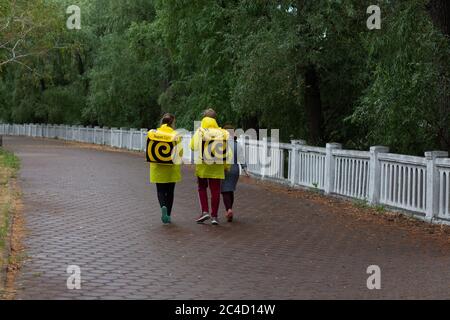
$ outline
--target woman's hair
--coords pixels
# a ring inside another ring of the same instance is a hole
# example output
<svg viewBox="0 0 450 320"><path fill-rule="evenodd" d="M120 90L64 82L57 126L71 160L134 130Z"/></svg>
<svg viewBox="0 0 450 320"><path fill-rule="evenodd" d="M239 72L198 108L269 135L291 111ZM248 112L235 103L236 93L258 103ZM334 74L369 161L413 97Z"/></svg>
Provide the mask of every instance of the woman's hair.
<svg viewBox="0 0 450 320"><path fill-rule="evenodd" d="M230 124L225 124L227 125L224 125L223 129L228 130L235 130L235 127L234 126Z"/></svg>
<svg viewBox="0 0 450 320"><path fill-rule="evenodd" d="M172 127L175 120L175 116L169 113L165 113L167 114L164 114L161 120L161 125L163 125L165 124L171 127Z"/></svg>
<svg viewBox="0 0 450 320"><path fill-rule="evenodd" d="M237 135L236 137L234 130L235 132L235 128L234 126L230 124L225 124L227 125L224 125L223 129L224 129L230 132L231 130L232 137L235 139L233 140L237 140Z"/></svg>
<svg viewBox="0 0 450 320"><path fill-rule="evenodd" d="M217 114L216 111L211 108L208 109L203 112L203 117L209 117L215 119L217 118Z"/></svg>

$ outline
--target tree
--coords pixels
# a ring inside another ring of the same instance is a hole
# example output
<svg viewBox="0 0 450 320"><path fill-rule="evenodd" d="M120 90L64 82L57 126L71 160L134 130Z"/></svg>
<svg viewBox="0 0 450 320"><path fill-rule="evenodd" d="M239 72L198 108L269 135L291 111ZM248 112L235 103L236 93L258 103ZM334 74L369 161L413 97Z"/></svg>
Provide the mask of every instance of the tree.
<svg viewBox="0 0 450 320"><path fill-rule="evenodd" d="M448 42L434 26L425 9L426 1L420 0L398 3L383 12L384 20L381 32L368 34L364 44L368 54L366 69L373 71L367 75L368 86L359 99L360 102L353 115L353 120L366 130L366 141L370 144L382 144L390 146L393 151L416 154L422 154L426 149L442 147L438 142L443 129L450 121L448 107L445 111L440 103L443 93L441 85L444 72L448 74L449 48Z"/></svg>
<svg viewBox="0 0 450 320"><path fill-rule="evenodd" d="M155 10L152 1L143 1L125 2L120 0L108 1L101 0L94 3L86 22L94 27L92 29L98 40L95 50L95 56L92 67L88 72L90 88L87 100L87 105L83 112L83 119L88 123L109 126L151 127L155 125L161 113L161 109L157 102L165 77L165 57L160 51L160 41L157 26L153 23L155 18Z"/></svg>
<svg viewBox="0 0 450 320"><path fill-rule="evenodd" d="M54 8L52 4L48 3L43 0L37 0L32 2L24 0L3 0L0 9L0 71L8 64L15 63L23 66L28 69L32 69L26 62L31 57L41 55L47 53L52 47L52 36L54 29L58 30L56 16L52 14Z"/></svg>
<svg viewBox="0 0 450 320"><path fill-rule="evenodd" d="M193 2L153 0L78 0L82 15L82 30L65 30L66 9L72 0L3 0L0 10L0 25L5 31L0 36L0 119L13 122L41 122L130 127L155 127L164 111L176 114L179 126L192 129L193 121L200 118L202 110L210 106L218 110L220 124L230 122L245 129L254 128L280 129L282 141L301 137L318 146L330 141L342 142L346 148L366 149L371 145L387 144L393 151L415 154L434 148L449 148L450 126L449 95L450 51L448 28L449 1L440 0L380 1L383 21L381 30L368 30L366 24L368 2L359 0L273 0L265 1L243 0L202 0Z"/></svg>
<svg viewBox="0 0 450 320"><path fill-rule="evenodd" d="M441 81L441 95L439 101L439 128L437 136L441 148L450 151L450 83L450 75L449 53L441 60L441 69L440 73ZM446 0L430 0L427 6L427 8L436 27L441 31L443 35L447 37L447 45L450 41L450 2Z"/></svg>

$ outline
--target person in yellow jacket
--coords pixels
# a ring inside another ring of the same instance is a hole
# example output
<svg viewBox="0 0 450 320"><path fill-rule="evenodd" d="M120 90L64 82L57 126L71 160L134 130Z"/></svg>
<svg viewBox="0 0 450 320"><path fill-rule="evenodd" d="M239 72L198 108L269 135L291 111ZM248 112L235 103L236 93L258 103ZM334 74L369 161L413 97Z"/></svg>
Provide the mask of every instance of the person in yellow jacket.
<svg viewBox="0 0 450 320"><path fill-rule="evenodd" d="M220 202L221 183L225 178L225 171L227 167L226 160L222 163L213 163L209 164L196 160L196 173L198 185L198 193L202 212L200 216L196 221L198 223L203 223L212 218L212 225L219 225L218 217L218 213ZM216 120L217 114L213 109L209 109L204 112L204 117L201 123L201 127L195 133L190 142L190 150L203 152L198 149L202 149L202 132L209 129L218 129L223 131L225 141L228 140L228 132L219 127ZM211 192L211 216L209 213L208 186Z"/></svg>
<svg viewBox="0 0 450 320"><path fill-rule="evenodd" d="M162 214L161 219L164 224L168 224L171 223L171 215L173 206L175 186L177 182L181 181L181 161L180 157L182 154L181 144L177 144L177 149L172 156L174 159L171 164L150 162L150 182L156 184L158 201L160 205ZM159 135L163 137L173 137L176 142L177 132L174 130L175 126L175 117L171 114L165 114L162 119L160 129L149 131L148 135L149 141L150 141ZM149 157L149 149L147 149L147 157Z"/></svg>

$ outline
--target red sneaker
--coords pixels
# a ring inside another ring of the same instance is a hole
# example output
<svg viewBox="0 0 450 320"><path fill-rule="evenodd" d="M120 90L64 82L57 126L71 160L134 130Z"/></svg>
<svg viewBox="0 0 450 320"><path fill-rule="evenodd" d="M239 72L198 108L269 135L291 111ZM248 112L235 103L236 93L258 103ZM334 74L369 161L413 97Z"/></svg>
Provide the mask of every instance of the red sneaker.
<svg viewBox="0 0 450 320"><path fill-rule="evenodd" d="M226 217L228 222L232 222L233 220L233 213L232 209L229 209L226 214Z"/></svg>

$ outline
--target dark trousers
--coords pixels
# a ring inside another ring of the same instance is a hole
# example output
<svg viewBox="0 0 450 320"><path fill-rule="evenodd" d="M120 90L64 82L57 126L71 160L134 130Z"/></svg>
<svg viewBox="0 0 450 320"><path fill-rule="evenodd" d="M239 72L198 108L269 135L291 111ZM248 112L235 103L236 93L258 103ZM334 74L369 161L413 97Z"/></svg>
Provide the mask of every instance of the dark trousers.
<svg viewBox="0 0 450 320"><path fill-rule="evenodd" d="M175 183L157 183L156 185L157 189L157 193L158 199L159 202L161 207L165 206L167 209L169 217L171 215L174 199L174 197Z"/></svg>
<svg viewBox="0 0 450 320"><path fill-rule="evenodd" d="M233 208L234 200L234 192L230 191L232 192L222 192L222 196L224 204L226 211Z"/></svg>

